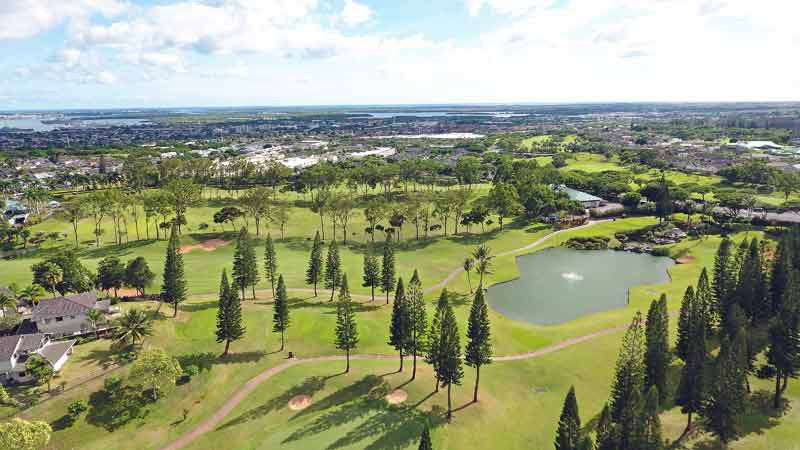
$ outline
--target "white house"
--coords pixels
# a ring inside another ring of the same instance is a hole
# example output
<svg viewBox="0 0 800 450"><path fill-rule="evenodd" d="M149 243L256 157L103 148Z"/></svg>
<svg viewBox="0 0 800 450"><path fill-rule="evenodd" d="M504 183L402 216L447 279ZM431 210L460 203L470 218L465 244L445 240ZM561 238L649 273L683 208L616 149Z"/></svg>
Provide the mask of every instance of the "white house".
<svg viewBox="0 0 800 450"><path fill-rule="evenodd" d="M105 314L112 312L109 300L98 300L97 296L89 291L79 294L40 301L33 311L31 319L39 333L45 333L55 337L79 335L94 331L92 324L88 317L89 309L95 309Z"/></svg>
<svg viewBox="0 0 800 450"><path fill-rule="evenodd" d="M25 383L34 380L26 368L26 361L34 354L40 355L52 365L54 371L58 372L63 366L72 352L75 340L52 342L48 336L44 334L39 333L35 334L17 335L0 337L0 383L7 384Z"/></svg>

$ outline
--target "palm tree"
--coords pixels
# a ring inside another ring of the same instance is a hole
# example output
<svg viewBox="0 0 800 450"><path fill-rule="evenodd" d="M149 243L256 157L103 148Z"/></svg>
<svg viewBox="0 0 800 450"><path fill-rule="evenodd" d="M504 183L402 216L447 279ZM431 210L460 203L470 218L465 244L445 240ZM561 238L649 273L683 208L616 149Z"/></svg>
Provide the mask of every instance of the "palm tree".
<svg viewBox="0 0 800 450"><path fill-rule="evenodd" d="M470 293L471 295L473 292L473 290L471 286L470 271L474 268L474 259L469 256L464 259L463 264L463 268L466 273L467 276Z"/></svg>
<svg viewBox="0 0 800 450"><path fill-rule="evenodd" d="M102 320L103 316L102 312L96 309L92 308L87 311L87 318L90 322L95 332L96 337L98 337L97 329L97 325L100 320Z"/></svg>
<svg viewBox="0 0 800 450"><path fill-rule="evenodd" d="M484 244L483 244L476 248L472 255L476 262L475 269L480 275L480 279L479 283L482 288L484 275L492 273L491 268L492 264L491 260L495 257L491 255L491 249Z"/></svg>
<svg viewBox="0 0 800 450"><path fill-rule="evenodd" d="M18 292L18 298L27 301L30 305L34 306L38 305L39 301L46 293L45 289L41 286L37 284L32 284L24 288Z"/></svg>
<svg viewBox="0 0 800 450"><path fill-rule="evenodd" d="M149 320L144 311L137 309L131 309L124 314L119 320L117 331L117 341L125 342L130 339L131 343L135 345L138 340L142 340L147 336L152 335L152 325Z"/></svg>
<svg viewBox="0 0 800 450"><path fill-rule="evenodd" d="M11 295L0 292L0 312L4 313L0 315L4 315L6 309L9 309L15 311L17 304L17 299L13 294Z"/></svg>

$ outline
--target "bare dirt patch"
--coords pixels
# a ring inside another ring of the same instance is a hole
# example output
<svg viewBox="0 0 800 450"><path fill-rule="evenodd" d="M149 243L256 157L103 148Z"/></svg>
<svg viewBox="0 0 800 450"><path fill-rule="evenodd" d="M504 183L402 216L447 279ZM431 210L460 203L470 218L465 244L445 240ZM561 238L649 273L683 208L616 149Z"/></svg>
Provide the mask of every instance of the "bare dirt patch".
<svg viewBox="0 0 800 450"><path fill-rule="evenodd" d="M390 404L400 404L407 400L408 396L407 392L401 389L395 389L385 396L386 401Z"/></svg>
<svg viewBox="0 0 800 450"><path fill-rule="evenodd" d="M227 245L231 242L220 239L212 239L198 244L189 244L181 246L178 251L180 254L184 254L194 250L198 249L206 251L212 251L221 246Z"/></svg>
<svg viewBox="0 0 800 450"><path fill-rule="evenodd" d="M689 264L695 261L695 257L687 255L688 256L683 256L674 260L679 264Z"/></svg>
<svg viewBox="0 0 800 450"><path fill-rule="evenodd" d="M308 408L312 403L312 397L308 395L298 395L289 400L288 405L289 409L296 411L302 410Z"/></svg>

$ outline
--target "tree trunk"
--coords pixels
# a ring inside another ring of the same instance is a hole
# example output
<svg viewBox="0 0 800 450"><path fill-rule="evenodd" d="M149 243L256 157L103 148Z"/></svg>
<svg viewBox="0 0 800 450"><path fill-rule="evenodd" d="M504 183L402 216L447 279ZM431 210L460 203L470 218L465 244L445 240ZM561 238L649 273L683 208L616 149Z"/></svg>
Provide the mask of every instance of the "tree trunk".
<svg viewBox="0 0 800 450"><path fill-rule="evenodd" d="M285 331L283 330L281 330L281 346L279 351L282 352L284 351L285 341Z"/></svg>
<svg viewBox="0 0 800 450"><path fill-rule="evenodd" d="M335 287L332 287L331 289L331 293L330 297L329 302L332 301L333 301L335 291Z"/></svg>
<svg viewBox="0 0 800 450"><path fill-rule="evenodd" d="M375 302L375 287L373 283L371 286L371 301Z"/></svg>
<svg viewBox="0 0 800 450"><path fill-rule="evenodd" d="M439 378L438 373L435 377L435 392L438 393L439 391Z"/></svg>
<svg viewBox="0 0 800 450"><path fill-rule="evenodd" d="M346 369L345 373L349 373L350 367L350 352L348 348L346 351Z"/></svg>
<svg viewBox="0 0 800 450"><path fill-rule="evenodd" d="M314 286L314 296L317 297L317 284L315 281Z"/></svg>
<svg viewBox="0 0 800 450"><path fill-rule="evenodd" d="M416 344L413 352L413 356L412 375L411 380L414 380L415 378L417 367L417 355Z"/></svg>
<svg viewBox="0 0 800 450"><path fill-rule="evenodd" d="M273 300L275 296L274 277L270 277L271 287L271 289Z"/></svg>
<svg viewBox="0 0 800 450"><path fill-rule="evenodd" d="M226 343L224 351L222 355L221 356L223 357L228 355L229 348L230 344L230 340L226 340Z"/></svg>
<svg viewBox="0 0 800 450"><path fill-rule="evenodd" d="M474 389L473 400L474 403L478 402L478 391L480 375L480 365L476 365L476 377Z"/></svg>
<svg viewBox="0 0 800 450"><path fill-rule="evenodd" d="M402 349L399 351L400 361L400 366L398 372L402 372L403 371L404 363L404 355Z"/></svg>
<svg viewBox="0 0 800 450"><path fill-rule="evenodd" d="M473 290L471 286L470 272L469 271L465 271L468 279L468 282L470 294L474 293L473 292Z"/></svg>
<svg viewBox="0 0 800 450"><path fill-rule="evenodd" d="M448 408L447 419L448 423L451 422L452 416L451 394L451 384L448 384Z"/></svg>
<svg viewBox="0 0 800 450"><path fill-rule="evenodd" d="M390 304L389 303L389 292L387 289L386 296L386 305Z"/></svg>
<svg viewBox="0 0 800 450"><path fill-rule="evenodd" d="M255 285L254 283L251 287L252 287L252 295L254 301L256 298ZM274 297L274 294L273 295Z"/></svg>
<svg viewBox="0 0 800 450"><path fill-rule="evenodd" d="M177 302L173 302L173 318L177 316Z"/></svg>
<svg viewBox="0 0 800 450"><path fill-rule="evenodd" d="M774 399L773 407L777 410L780 408L781 398L781 374L779 373L777 374L776 375L776 381Z"/></svg>

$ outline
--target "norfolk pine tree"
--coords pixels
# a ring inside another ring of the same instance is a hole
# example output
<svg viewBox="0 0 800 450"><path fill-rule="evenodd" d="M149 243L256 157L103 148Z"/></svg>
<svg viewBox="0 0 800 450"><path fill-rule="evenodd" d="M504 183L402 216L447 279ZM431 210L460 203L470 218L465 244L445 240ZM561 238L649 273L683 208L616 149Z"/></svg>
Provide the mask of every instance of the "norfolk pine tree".
<svg viewBox="0 0 800 450"><path fill-rule="evenodd" d="M565 398L556 433L555 446L555 450L578 450L580 445L581 435L580 431L581 425L577 401L574 386L571 386Z"/></svg>
<svg viewBox="0 0 800 450"><path fill-rule="evenodd" d="M641 441L638 447L642 450L660 450L664 448L664 442L662 436L661 425L659 415L659 400L660 394L658 390L654 385L647 390L647 394L644 402L642 414L643 422L643 430Z"/></svg>
<svg viewBox="0 0 800 450"><path fill-rule="evenodd" d="M410 346L411 337L412 333L410 311L407 302L403 281L401 277L397 283L394 302L392 310L390 325L390 335L388 344L392 346L399 352L400 364L398 372L403 372L404 353Z"/></svg>
<svg viewBox="0 0 800 450"><path fill-rule="evenodd" d="M276 277L278 276L277 272L278 264L277 257L272 239L271 238L271 234L268 233L265 244L264 263L265 275L270 282L273 298L276 295L275 288Z"/></svg>
<svg viewBox="0 0 800 450"><path fill-rule="evenodd" d="M603 408L600 415L597 426L595 450L618 450L618 434L617 429L612 419L609 405L606 403Z"/></svg>
<svg viewBox="0 0 800 450"><path fill-rule="evenodd" d="M442 319L448 306L448 295L446 287L441 293L437 303L436 309L432 318L427 339L427 352L425 361L432 366L436 380L435 387L437 393L439 389L439 362L441 358L441 346L440 344Z"/></svg>
<svg viewBox="0 0 800 450"><path fill-rule="evenodd" d="M343 275L341 282L341 286L337 304L336 338L335 343L336 348L340 350L344 350L346 354L346 373L349 373L350 365L350 351L356 348L359 340L358 336L357 327L346 275Z"/></svg>
<svg viewBox="0 0 800 450"><path fill-rule="evenodd" d="M342 277L341 260L335 239L330 243L327 255L325 270L325 285L326 289L331 289L331 295L329 301L333 301L335 291L340 285Z"/></svg>
<svg viewBox="0 0 800 450"><path fill-rule="evenodd" d="M234 284L240 289L241 295L241 299L245 301L245 289L249 286L254 286L257 281L257 264L253 247L246 228L242 227L237 238L236 246L234 254L233 273ZM255 292L253 289L253 295L255 299Z"/></svg>
<svg viewBox="0 0 800 450"><path fill-rule="evenodd" d="M655 387L659 395L659 403L667 400L667 370L670 363L668 321L667 300L666 295L662 294L659 300L652 302L647 315L646 324L645 380L645 388Z"/></svg>
<svg viewBox="0 0 800 450"><path fill-rule="evenodd" d="M476 369L476 376L473 397L473 402L478 402L478 391L480 376L480 369L482 365L491 363L491 357L492 349L491 342L490 325L488 315L488 308L484 296L484 290L482 285L479 285L472 304L468 321L468 326L467 337L468 341L465 350L465 361L467 365Z"/></svg>
<svg viewBox="0 0 800 450"><path fill-rule="evenodd" d="M225 349L221 356L226 356L231 342L242 338L245 333L245 328L243 327L240 301L236 292L230 287L226 271L224 269L221 276L217 317L217 322L216 339L218 343L225 342Z"/></svg>
<svg viewBox="0 0 800 450"><path fill-rule="evenodd" d="M417 355L424 350L426 346L427 318L426 308L421 281L416 268L408 285L408 290L406 296L411 323L411 337L409 350L412 354L413 358L413 364L411 381L415 379L417 366Z"/></svg>
<svg viewBox="0 0 800 450"><path fill-rule="evenodd" d="M421 436L419 445L418 450L433 450L430 434L429 426L426 423L426 425Z"/></svg>
<svg viewBox="0 0 800 450"><path fill-rule="evenodd" d="M709 383L708 395L703 405L703 421L706 429L717 435L721 442L725 445L741 434L742 416L745 410L745 400L747 396L746 340L744 333L740 331L733 342L723 332L719 356L717 356L713 371L713 382Z"/></svg>
<svg viewBox="0 0 800 450"><path fill-rule="evenodd" d="M173 304L173 317L176 317L177 313L178 304L186 299L186 282L184 276L184 270L182 256L179 252L180 245L177 232L177 224L173 223L167 248L163 276L163 281L161 289L161 301Z"/></svg>
<svg viewBox="0 0 800 450"><path fill-rule="evenodd" d="M641 406L645 374L644 360L645 350L645 335L641 313L637 312L624 336L615 370L615 378L612 386L611 401L611 418L615 425L616 438L620 449L634 449L641 430L643 426L643 419L639 413Z"/></svg>
<svg viewBox="0 0 800 450"><path fill-rule="evenodd" d="M395 288L395 262L394 249L392 241L391 234L387 233L383 251L383 258L381 268L381 289L386 295L386 304L389 304L389 293Z"/></svg>
<svg viewBox="0 0 800 450"><path fill-rule="evenodd" d="M773 320L769 330L769 347L767 353L767 364L774 369L776 381L773 405L776 410L780 408L782 392L787 388L789 378L796 378L800 369L800 282L797 271L793 270L789 274L787 286L784 292L779 312Z"/></svg>
<svg viewBox="0 0 800 450"><path fill-rule="evenodd" d="M726 323L728 307L735 288L735 278L733 270L732 242L726 235L721 242L718 248L715 258L712 284L719 323L723 324Z"/></svg>
<svg viewBox="0 0 800 450"><path fill-rule="evenodd" d="M714 326L718 321L718 307L716 306L713 291L708 276L706 268L704 266L700 274L695 292L695 299L705 322L707 326L707 333L709 336L713 332Z"/></svg>
<svg viewBox="0 0 800 450"><path fill-rule="evenodd" d="M692 414L701 410L705 398L707 381L706 370L707 359L706 338L706 326L698 317L697 312L693 309L690 313L689 335L684 367L682 367L679 386L675 398L675 403L681 406L682 412L687 414L687 424L684 434L691 430Z"/></svg>
<svg viewBox="0 0 800 450"><path fill-rule="evenodd" d="M438 343L439 351L437 372L439 383L443 386L447 386L448 396L448 411L447 415L448 423L452 418L452 412L451 389L453 384L460 385L463 377L463 373L458 325L452 306L448 303L445 307L441 322L441 332Z"/></svg>
<svg viewBox="0 0 800 450"><path fill-rule="evenodd" d="M363 287L369 287L371 290L371 301L375 301L375 288L380 281L380 270L377 258L373 253L371 248L364 253L363 272Z"/></svg>
<svg viewBox="0 0 800 450"><path fill-rule="evenodd" d="M686 361L688 354L689 342L691 338L692 328L694 324L694 319L693 315L696 310L694 290L692 286L688 286L683 297L679 313L677 335L677 339L675 351L679 358Z"/></svg>
<svg viewBox="0 0 800 450"><path fill-rule="evenodd" d="M323 247L319 231L317 231L315 236L310 254L309 261L306 273L306 283L314 285L314 295L317 296L317 286L323 277L324 269L322 254Z"/></svg>
<svg viewBox="0 0 800 450"><path fill-rule="evenodd" d="M290 324L287 292L283 277L281 274L278 279L277 291L274 300L273 327L273 332L281 332L281 346L279 351L283 352L285 344L285 334Z"/></svg>

